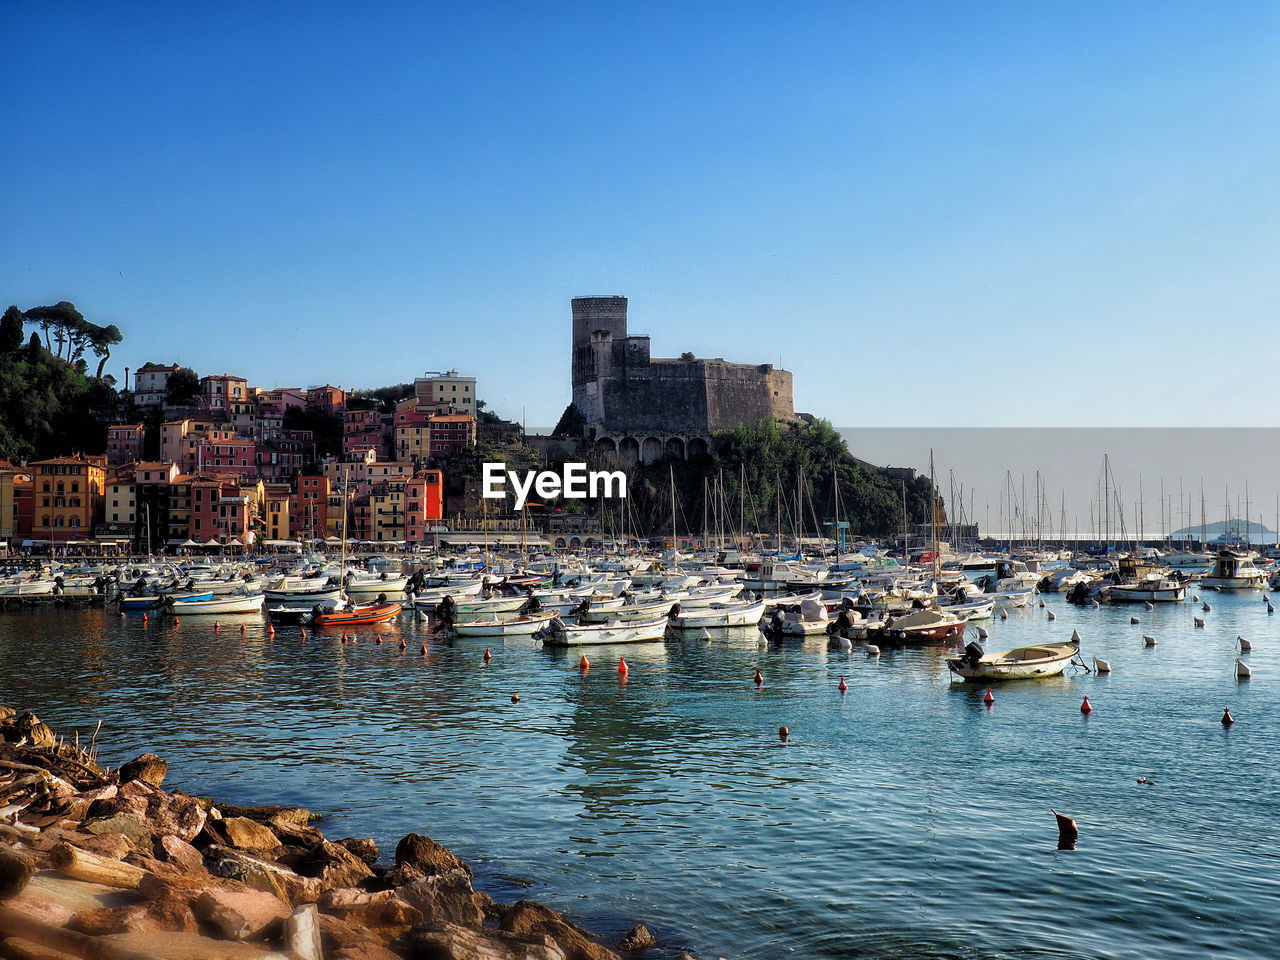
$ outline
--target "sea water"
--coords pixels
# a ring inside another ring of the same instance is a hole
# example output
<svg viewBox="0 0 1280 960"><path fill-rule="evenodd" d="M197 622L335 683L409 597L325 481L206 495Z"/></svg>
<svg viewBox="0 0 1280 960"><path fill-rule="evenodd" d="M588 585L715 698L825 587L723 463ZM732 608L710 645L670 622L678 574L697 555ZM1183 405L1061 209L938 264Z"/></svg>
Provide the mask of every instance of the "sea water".
<svg viewBox="0 0 1280 960"><path fill-rule="evenodd" d="M281 627L270 637L261 618L183 618L119 616L112 610L31 610L0 613L0 703L36 711L57 730L89 738L98 722L101 759L114 765L149 750L169 761L168 786L239 803L302 805L320 813L328 837L372 836L388 856L404 833L423 832L469 860L477 886L501 901L541 899L610 940L643 921L663 942L655 956L939 958L1275 958L1280 940L1280 777L1280 623L1257 594L1207 594L1211 612L1194 603L1076 609L1055 596L987 622L989 651L1082 634L1084 656L1110 659L1114 672L994 685L994 704L983 704L984 687L950 682L943 646L837 651L825 639L758 644L754 629L627 647L545 650L530 638L440 641L407 612L398 623L357 629L355 644L323 631ZM1060 851L1052 808L1077 819L1078 848ZM1238 634L1253 642L1251 682L1235 679ZM1227 706L1237 723L1219 723Z"/></svg>

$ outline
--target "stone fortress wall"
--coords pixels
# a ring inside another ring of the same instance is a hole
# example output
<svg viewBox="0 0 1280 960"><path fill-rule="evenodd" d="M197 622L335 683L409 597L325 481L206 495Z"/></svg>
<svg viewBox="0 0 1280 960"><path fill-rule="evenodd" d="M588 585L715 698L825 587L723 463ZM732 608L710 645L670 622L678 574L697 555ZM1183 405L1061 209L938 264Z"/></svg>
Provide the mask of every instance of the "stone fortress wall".
<svg viewBox="0 0 1280 960"><path fill-rule="evenodd" d="M684 457L704 451L712 432L765 419L795 420L791 373L768 364L753 365L728 362L722 359L671 359L651 357L649 337L628 335L626 297L576 297L572 302L572 375L573 403L586 422L587 438L620 462L651 461L666 453Z"/></svg>

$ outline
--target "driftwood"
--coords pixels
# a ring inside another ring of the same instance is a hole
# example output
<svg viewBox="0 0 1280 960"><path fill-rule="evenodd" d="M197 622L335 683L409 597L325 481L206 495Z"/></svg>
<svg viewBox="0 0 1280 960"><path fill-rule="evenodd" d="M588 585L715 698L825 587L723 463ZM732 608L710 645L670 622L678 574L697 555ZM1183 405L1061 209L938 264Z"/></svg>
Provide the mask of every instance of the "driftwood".
<svg viewBox="0 0 1280 960"><path fill-rule="evenodd" d="M116 887L136 889L146 872L138 867L79 849L64 841L57 844L49 852L50 862L56 870L75 879Z"/></svg>
<svg viewBox="0 0 1280 960"><path fill-rule="evenodd" d="M0 901L9 899L21 893L34 873L34 865L32 860L22 852L0 844Z"/></svg>

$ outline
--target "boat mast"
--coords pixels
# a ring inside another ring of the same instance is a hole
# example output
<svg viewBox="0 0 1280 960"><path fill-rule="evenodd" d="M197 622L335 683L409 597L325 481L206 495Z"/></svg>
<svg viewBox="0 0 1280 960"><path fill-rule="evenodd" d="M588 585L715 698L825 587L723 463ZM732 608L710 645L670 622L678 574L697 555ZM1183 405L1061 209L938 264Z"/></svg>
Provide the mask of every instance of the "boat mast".
<svg viewBox="0 0 1280 960"><path fill-rule="evenodd" d="M672 527L673 538L672 540L673 562L677 554L677 549L678 543L677 539L676 516L676 494L674 482L674 478L673 465L669 465L669 475L671 491L671 505Z"/></svg>

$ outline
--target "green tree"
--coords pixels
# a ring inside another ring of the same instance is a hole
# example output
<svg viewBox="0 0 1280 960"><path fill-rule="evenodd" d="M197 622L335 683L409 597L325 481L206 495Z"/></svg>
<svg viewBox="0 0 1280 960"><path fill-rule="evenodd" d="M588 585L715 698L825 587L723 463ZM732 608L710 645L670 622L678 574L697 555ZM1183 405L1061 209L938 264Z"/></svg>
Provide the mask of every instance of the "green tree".
<svg viewBox="0 0 1280 960"><path fill-rule="evenodd" d="M166 388L166 402L175 406L183 406L191 404L198 394L200 387L199 378L195 371L188 367L180 367L168 377Z"/></svg>
<svg viewBox="0 0 1280 960"><path fill-rule="evenodd" d="M24 318L23 313L16 306L12 305L5 310L0 322L0 353L13 354L23 346Z"/></svg>

